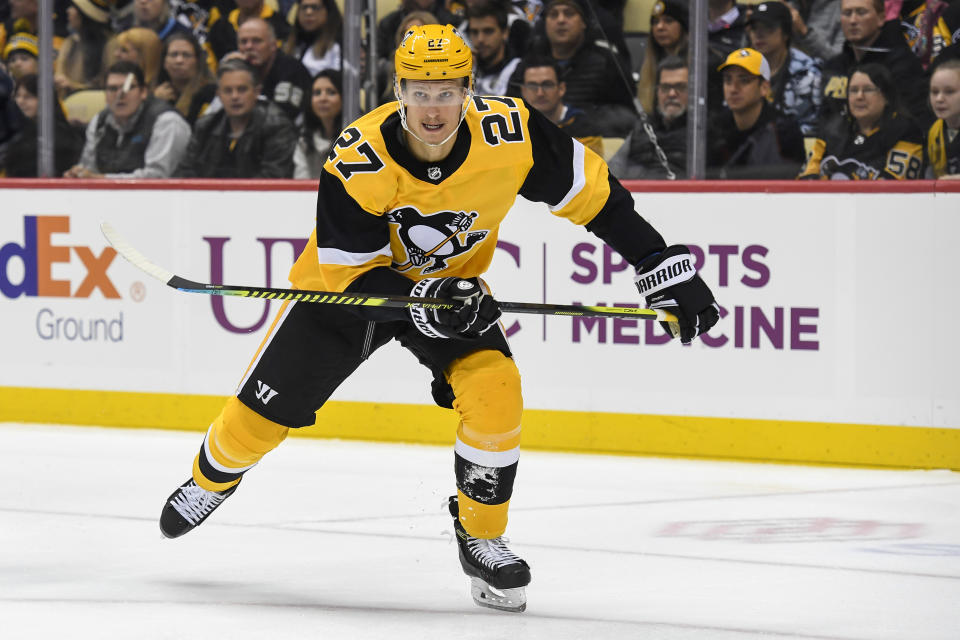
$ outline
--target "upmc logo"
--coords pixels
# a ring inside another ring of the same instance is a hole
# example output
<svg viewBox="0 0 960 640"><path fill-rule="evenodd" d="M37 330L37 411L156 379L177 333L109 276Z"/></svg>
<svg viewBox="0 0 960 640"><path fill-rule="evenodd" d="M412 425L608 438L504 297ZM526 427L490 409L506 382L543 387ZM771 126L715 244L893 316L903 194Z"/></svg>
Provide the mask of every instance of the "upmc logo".
<svg viewBox="0 0 960 640"><path fill-rule="evenodd" d="M70 233L70 216L24 216L23 245L13 242L0 246L0 293L9 298L23 296L87 298L98 288L105 298L119 299L120 295L106 273L117 253L112 247L105 247L98 256L89 247L54 245L52 239L53 234ZM86 274L71 294L72 281L53 279L53 265L59 263L70 263L74 256L79 258L86 270ZM17 282L11 281L11 262L18 258L22 263L23 277Z"/></svg>

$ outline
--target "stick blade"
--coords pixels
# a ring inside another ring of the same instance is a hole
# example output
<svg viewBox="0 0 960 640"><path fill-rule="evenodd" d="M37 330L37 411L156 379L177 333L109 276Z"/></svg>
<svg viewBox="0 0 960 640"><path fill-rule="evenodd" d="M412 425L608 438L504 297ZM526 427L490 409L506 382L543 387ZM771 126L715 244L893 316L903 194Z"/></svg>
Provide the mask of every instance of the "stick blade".
<svg viewBox="0 0 960 640"><path fill-rule="evenodd" d="M129 262L141 270L166 284L170 284L175 275L150 261L119 234L110 223L103 221L100 226L102 234L116 251Z"/></svg>

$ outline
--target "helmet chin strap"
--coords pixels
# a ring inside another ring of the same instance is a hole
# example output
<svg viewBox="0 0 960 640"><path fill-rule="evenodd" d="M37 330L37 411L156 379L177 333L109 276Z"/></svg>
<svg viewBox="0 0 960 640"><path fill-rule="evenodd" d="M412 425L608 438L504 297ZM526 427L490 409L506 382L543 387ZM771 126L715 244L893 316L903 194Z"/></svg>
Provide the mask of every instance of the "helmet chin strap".
<svg viewBox="0 0 960 640"><path fill-rule="evenodd" d="M450 134L440 142L436 143L428 142L412 131L407 122L405 105L402 96L402 92L398 83L395 79L394 91L399 105L399 111L402 128L421 143L430 147L439 147L443 145L453 137L458 131L460 125L463 121L473 95L471 90L467 88L459 120L456 127L454 127Z"/></svg>

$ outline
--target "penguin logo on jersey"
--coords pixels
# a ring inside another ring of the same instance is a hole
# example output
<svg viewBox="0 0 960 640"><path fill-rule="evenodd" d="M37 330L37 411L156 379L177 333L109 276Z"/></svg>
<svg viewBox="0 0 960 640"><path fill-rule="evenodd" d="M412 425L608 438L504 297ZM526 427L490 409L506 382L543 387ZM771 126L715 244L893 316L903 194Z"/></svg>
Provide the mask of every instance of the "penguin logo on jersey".
<svg viewBox="0 0 960 640"><path fill-rule="evenodd" d="M413 268L421 268L420 274L427 275L448 268L447 260L465 253L487 236L489 230L470 230L478 215L476 211L468 212L443 211L426 215L420 213L416 208L408 206L396 209L386 214L389 222L398 225L397 235L406 252L407 260L403 263L393 262L392 267L400 272Z"/></svg>

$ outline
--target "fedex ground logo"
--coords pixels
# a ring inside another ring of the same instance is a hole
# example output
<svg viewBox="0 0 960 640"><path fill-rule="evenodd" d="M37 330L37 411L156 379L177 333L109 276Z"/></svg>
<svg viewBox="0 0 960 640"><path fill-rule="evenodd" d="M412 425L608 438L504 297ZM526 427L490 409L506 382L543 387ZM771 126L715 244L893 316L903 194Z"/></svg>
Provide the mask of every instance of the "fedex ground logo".
<svg viewBox="0 0 960 640"><path fill-rule="evenodd" d="M0 292L6 298L17 298L21 296L37 297L88 298L98 289L106 299L119 299L120 295L107 274L107 270L116 256L116 251L108 245L97 254L89 247L55 243L52 235L57 234L67 234L70 230L70 216L23 216L23 240L5 243L0 248ZM82 266L83 275L69 279L57 279L54 274L54 267L59 264Z"/></svg>

